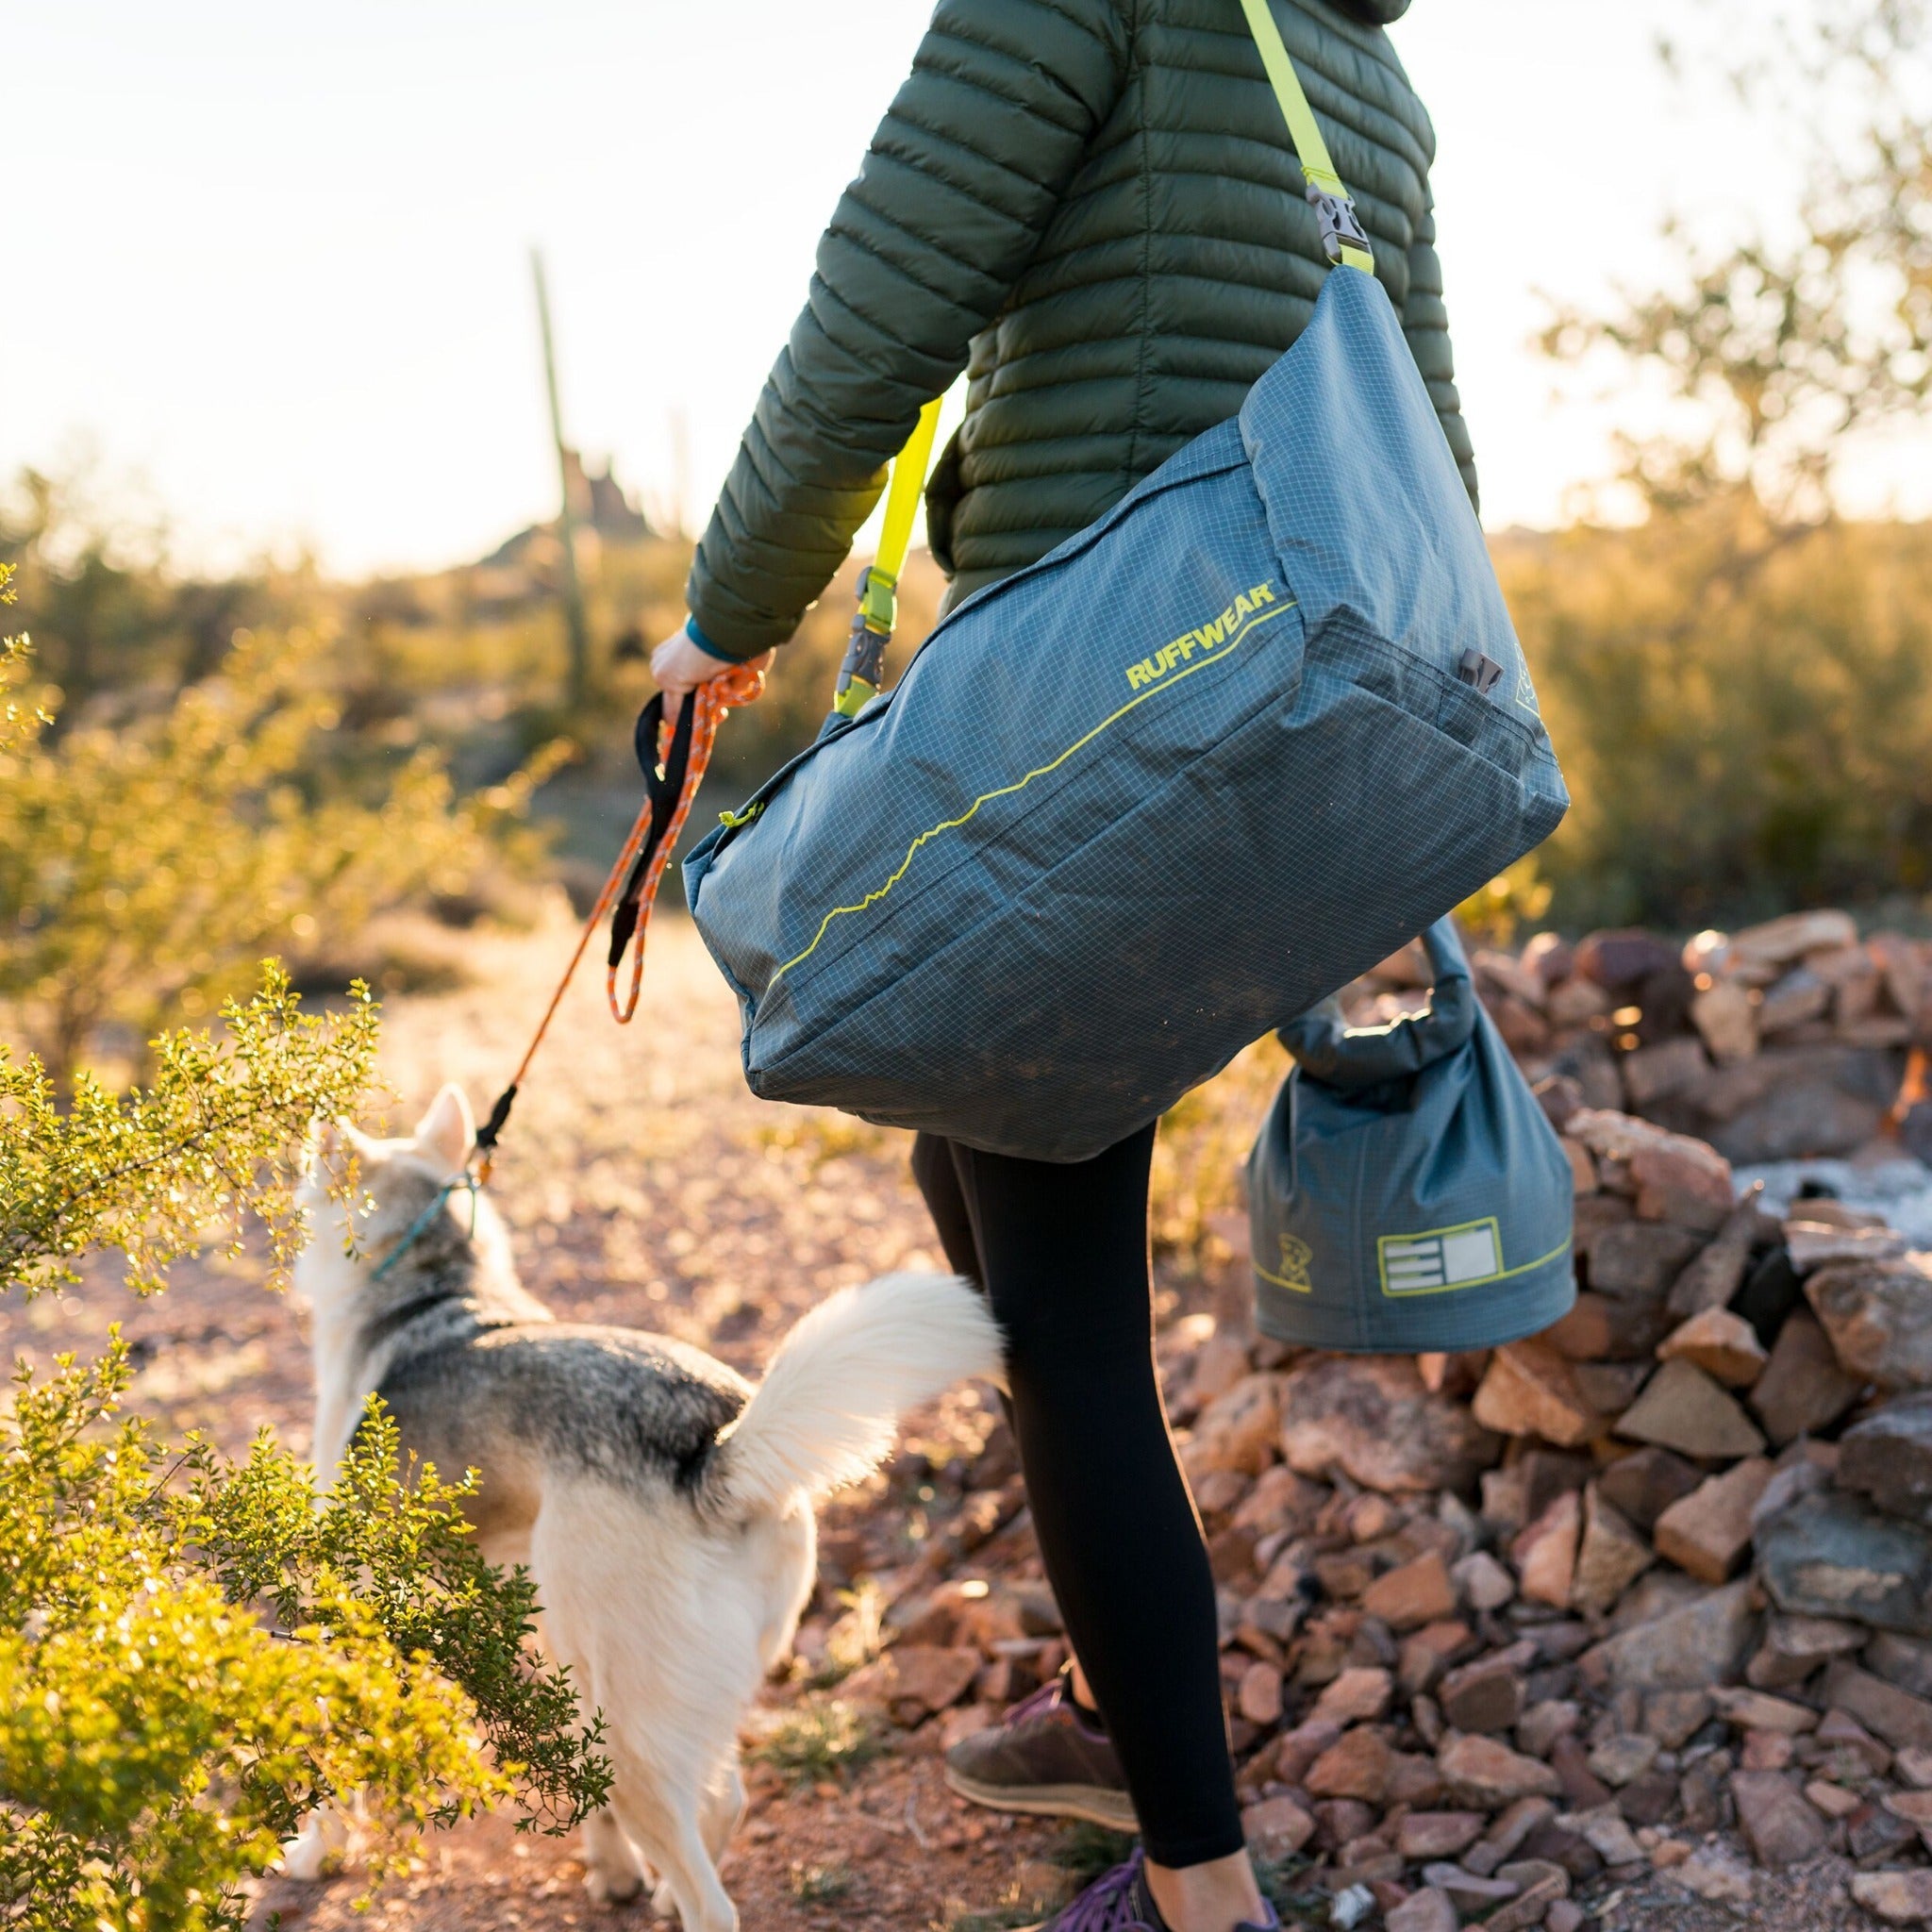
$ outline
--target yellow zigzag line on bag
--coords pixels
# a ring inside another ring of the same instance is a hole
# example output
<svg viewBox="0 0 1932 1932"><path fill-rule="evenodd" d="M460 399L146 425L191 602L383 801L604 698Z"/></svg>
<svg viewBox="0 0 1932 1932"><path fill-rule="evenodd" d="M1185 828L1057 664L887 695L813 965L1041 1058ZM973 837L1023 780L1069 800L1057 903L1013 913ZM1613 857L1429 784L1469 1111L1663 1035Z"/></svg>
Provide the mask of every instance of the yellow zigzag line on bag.
<svg viewBox="0 0 1932 1932"><path fill-rule="evenodd" d="M800 953L776 969L766 988L814 953L837 917L861 912L882 900L904 878L920 848L935 837L967 824L987 803L1022 791L1036 779L1052 773L1136 708L1177 687L1189 677L1227 657L1258 626L1298 607L1292 599L1251 617L1220 648L1137 695L1092 727L1048 763L1030 772L1019 780L978 796L962 815L941 823L917 836L891 876L856 905L838 907L825 914L812 941Z"/></svg>

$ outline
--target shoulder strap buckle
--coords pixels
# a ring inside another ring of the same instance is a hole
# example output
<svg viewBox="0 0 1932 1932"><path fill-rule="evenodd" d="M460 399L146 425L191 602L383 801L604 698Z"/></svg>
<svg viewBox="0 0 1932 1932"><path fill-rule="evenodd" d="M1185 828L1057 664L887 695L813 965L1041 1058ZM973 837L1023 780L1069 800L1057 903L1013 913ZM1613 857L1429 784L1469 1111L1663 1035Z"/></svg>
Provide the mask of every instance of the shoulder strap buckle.
<svg viewBox="0 0 1932 1932"><path fill-rule="evenodd" d="M1307 197L1317 212L1324 250L1331 265L1347 265L1374 274L1374 258L1368 237L1356 212L1353 200L1338 182L1332 191L1310 179L1307 189Z"/></svg>

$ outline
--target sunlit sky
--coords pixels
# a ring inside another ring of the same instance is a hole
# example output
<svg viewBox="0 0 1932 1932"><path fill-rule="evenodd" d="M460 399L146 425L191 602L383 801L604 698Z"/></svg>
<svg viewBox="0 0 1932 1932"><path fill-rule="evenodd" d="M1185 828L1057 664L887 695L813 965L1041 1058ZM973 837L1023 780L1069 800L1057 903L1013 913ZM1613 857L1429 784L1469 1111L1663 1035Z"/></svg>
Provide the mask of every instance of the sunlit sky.
<svg viewBox="0 0 1932 1932"><path fill-rule="evenodd" d="M6 299L0 302L0 474L92 458L106 483L164 510L183 558L206 566L306 543L337 572L428 566L475 556L550 508L555 491L526 253L537 242L548 258L568 432L654 502L703 521L759 385L803 298L817 234L910 58L928 9L918 0L340 0L325 8L262 5L257 0L61 0L10 10L1 110ZM1780 130L1746 121L1714 77L1672 84L1652 51L1659 27L1682 27L1688 0L1418 0L1393 37L1438 125L1437 197L1457 360L1491 527L1559 521L1567 489L1604 471L1610 406L1584 395L1555 405L1552 372L1528 350L1547 294L1587 302L1663 271L1657 224L1673 208L1708 225L1776 216L1795 189ZM1896 446L1857 468L1854 507L1925 511L1932 488Z"/></svg>

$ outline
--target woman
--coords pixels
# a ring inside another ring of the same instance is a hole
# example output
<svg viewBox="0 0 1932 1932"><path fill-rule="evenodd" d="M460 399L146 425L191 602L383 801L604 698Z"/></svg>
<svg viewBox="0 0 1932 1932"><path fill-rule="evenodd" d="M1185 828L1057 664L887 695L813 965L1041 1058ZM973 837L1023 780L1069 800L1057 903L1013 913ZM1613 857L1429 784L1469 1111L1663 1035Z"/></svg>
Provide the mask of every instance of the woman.
<svg viewBox="0 0 1932 1932"><path fill-rule="evenodd" d="M769 380L691 572L689 622L653 654L658 682L673 697L782 642L840 566L922 404L969 371L967 419L938 464L927 498L929 541L957 601L1032 561L1099 516L1183 443L1226 418L1307 323L1327 268L1301 174L1238 0L941 0L914 64L821 243L809 298ZM952 1264L983 1284L1008 1340L1011 1412L1040 1543L1079 1666L951 1757L948 1776L971 1798L1012 1809L1139 1821L1143 1847L1060 1912L1058 1932L1257 1932L1275 1925L1244 1849L1223 1716L1214 1590L1201 1531L1170 1441L1154 1370L1146 1229L1152 1124L1091 1160L1067 1166L996 1157L922 1135L912 1163ZM1474 498L1472 454L1453 382L1428 183L1434 134L1383 30L1408 0L1270 0Z"/></svg>

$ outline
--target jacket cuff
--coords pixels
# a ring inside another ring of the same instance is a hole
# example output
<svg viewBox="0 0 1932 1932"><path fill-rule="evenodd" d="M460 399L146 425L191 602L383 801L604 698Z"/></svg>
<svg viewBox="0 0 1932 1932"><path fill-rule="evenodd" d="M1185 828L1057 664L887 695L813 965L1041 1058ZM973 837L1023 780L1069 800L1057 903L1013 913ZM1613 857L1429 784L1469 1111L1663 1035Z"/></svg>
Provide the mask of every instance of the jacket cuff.
<svg viewBox="0 0 1932 1932"><path fill-rule="evenodd" d="M687 616L685 631L691 642L708 655L722 661L734 664L744 661L734 654L725 650L704 633L693 616Z"/></svg>

